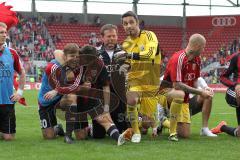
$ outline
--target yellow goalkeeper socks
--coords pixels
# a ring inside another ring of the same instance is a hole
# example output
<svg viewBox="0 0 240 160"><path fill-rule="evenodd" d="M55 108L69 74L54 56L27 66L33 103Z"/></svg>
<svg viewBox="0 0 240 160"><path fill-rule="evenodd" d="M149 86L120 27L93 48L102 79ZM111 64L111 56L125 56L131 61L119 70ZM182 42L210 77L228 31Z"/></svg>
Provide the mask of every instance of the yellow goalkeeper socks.
<svg viewBox="0 0 240 160"><path fill-rule="evenodd" d="M164 127L169 129L170 127L170 121L167 119L165 119L162 124L163 126Z"/></svg>
<svg viewBox="0 0 240 160"><path fill-rule="evenodd" d="M175 99L177 98L173 99L173 100L170 107L170 136L173 135L177 134L177 122L179 115L180 115L183 101L183 99Z"/></svg>
<svg viewBox="0 0 240 160"><path fill-rule="evenodd" d="M137 107L135 106L128 106L128 114L129 120L133 129L134 133L136 134L140 134L140 132L138 122L138 114Z"/></svg>

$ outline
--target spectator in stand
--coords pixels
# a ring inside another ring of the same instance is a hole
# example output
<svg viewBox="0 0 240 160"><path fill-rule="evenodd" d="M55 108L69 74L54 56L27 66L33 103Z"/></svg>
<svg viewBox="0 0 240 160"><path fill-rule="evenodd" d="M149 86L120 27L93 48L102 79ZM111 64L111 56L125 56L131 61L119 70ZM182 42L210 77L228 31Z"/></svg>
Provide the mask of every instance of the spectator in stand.
<svg viewBox="0 0 240 160"><path fill-rule="evenodd" d="M98 28L101 24L101 20L99 16L96 16L94 19L94 23Z"/></svg>
<svg viewBox="0 0 240 160"><path fill-rule="evenodd" d="M91 36L89 40L89 44L95 47L97 46L97 44L99 41L96 35L97 34L93 32L92 31Z"/></svg>
<svg viewBox="0 0 240 160"><path fill-rule="evenodd" d="M56 36L56 39L57 43L61 42L62 38L62 37L60 33L59 32Z"/></svg>

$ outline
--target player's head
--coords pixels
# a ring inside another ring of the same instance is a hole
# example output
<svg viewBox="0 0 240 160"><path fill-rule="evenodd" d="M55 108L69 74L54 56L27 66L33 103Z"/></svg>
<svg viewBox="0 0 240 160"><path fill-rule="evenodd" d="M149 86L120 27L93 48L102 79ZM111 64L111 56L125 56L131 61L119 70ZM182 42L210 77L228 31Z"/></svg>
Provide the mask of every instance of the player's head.
<svg viewBox="0 0 240 160"><path fill-rule="evenodd" d="M130 11L129 11L125 13L124 13L121 18L122 20L122 24L125 31L127 35L134 37L137 37L139 35L140 31L139 24L139 20L137 16L134 12Z"/></svg>
<svg viewBox="0 0 240 160"><path fill-rule="evenodd" d="M116 26L112 24L107 24L103 26L102 26L100 30L102 40L105 48L109 50L113 50L115 47L117 43L118 37L118 31L117 26Z"/></svg>
<svg viewBox="0 0 240 160"><path fill-rule="evenodd" d="M86 45L82 47L79 52L80 54L81 56L81 54L88 55L92 55L97 56L97 51L95 47L90 45Z"/></svg>
<svg viewBox="0 0 240 160"><path fill-rule="evenodd" d="M79 46L77 44L73 43L69 43L64 46L64 51L63 49L64 54L63 58L65 62L69 62L69 61L73 62L77 62L79 59ZM75 63L71 64L71 67L73 67L73 69L75 64L73 64ZM74 61L75 60L77 61Z"/></svg>
<svg viewBox="0 0 240 160"><path fill-rule="evenodd" d="M63 57L64 54L62 50L55 50L53 53L54 56L57 61L61 64L64 62Z"/></svg>
<svg viewBox="0 0 240 160"><path fill-rule="evenodd" d="M0 45L1 47L4 43L5 44L7 36L7 25L5 24L6 23L0 22Z"/></svg>
<svg viewBox="0 0 240 160"><path fill-rule="evenodd" d="M79 54L80 52L80 59L79 63L80 65L84 65L88 64L92 62L98 58L98 54L96 48L94 46L88 45L86 45L81 48Z"/></svg>
<svg viewBox="0 0 240 160"><path fill-rule="evenodd" d="M200 34L195 34L191 35L191 36L188 43L187 49L186 49L189 54L190 55L192 56L190 57L195 57L200 55L204 50L206 44L206 40L204 36Z"/></svg>

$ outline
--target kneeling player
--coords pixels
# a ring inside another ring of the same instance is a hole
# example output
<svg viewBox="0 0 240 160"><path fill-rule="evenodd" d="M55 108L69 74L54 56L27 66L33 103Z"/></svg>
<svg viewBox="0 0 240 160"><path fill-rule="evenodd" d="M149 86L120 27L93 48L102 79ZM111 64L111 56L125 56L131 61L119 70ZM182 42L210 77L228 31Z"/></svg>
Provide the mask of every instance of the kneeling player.
<svg viewBox="0 0 240 160"><path fill-rule="evenodd" d="M94 104L87 103L87 105L83 105L76 108L82 108L80 112L86 112L94 119L105 128L106 132L114 139L118 142L118 145L122 145L125 141L126 136L129 132L129 130L120 135L115 125L112 121L112 120L108 111L109 109L109 96L110 90L107 82L105 78L99 75L105 75L106 69L103 64L101 60L100 60L95 56L96 54L96 49L90 46L86 46L81 49L80 53L82 53L82 55L80 55L79 61L79 65L80 67L85 66L82 73L83 73L81 77L83 81L83 83L88 81L89 82L94 85L95 83L101 84L105 92L102 93L102 89L100 92L103 97L104 103L104 107L100 106L101 107L94 108ZM75 96L75 97L71 99L70 103L76 105L75 99L76 100L76 96L81 97L91 97L95 99L101 99L101 98L97 96L100 95L98 91L95 89L85 89L87 88L80 85L76 91L74 92ZM71 107L70 112L75 114L77 110L73 111L74 107ZM72 92L61 90L63 91L63 93L67 94L72 93ZM73 86L69 86L67 87L72 89L75 87ZM58 87L58 90L62 88ZM80 101L83 100L82 98Z"/></svg>
<svg viewBox="0 0 240 160"><path fill-rule="evenodd" d="M43 74L42 83L39 93L38 97L39 109L39 113L42 131L43 138L48 139L52 139L56 137L57 135L64 136L64 132L61 124L57 124L56 111L56 105L60 100L62 96L58 94L58 92L51 87L49 83L49 79L50 75L54 73L54 68L61 66L60 62L55 59L48 63L48 64L45 69L45 73ZM54 54L63 54L62 51L58 50L54 52L56 53Z"/></svg>
<svg viewBox="0 0 240 160"><path fill-rule="evenodd" d="M239 72L239 66L240 58L239 53L237 53L233 55L230 61L230 65L229 66L223 73L220 77L220 79L221 83L222 83L228 87L225 98L227 103L229 104L229 106L233 107L236 109L236 113L237 117L238 127L235 128L227 126L226 122L224 121L223 121L216 127L212 129L212 132L217 134L223 132L224 132L232 136L240 137L240 86L239 81L240 83Z"/></svg>
<svg viewBox="0 0 240 160"><path fill-rule="evenodd" d="M190 97L189 104L183 104L181 112L180 117L178 121L178 127L177 132L180 137L184 137L185 138L189 137L190 132L190 128L189 128L186 130L185 130L181 128L184 122L185 123L190 123L190 118L188 115L191 115L192 116L200 112L202 112L202 127L200 133L200 135L212 137L216 137L216 135L211 132L208 127L208 120L210 115L212 104L212 99L203 99L201 96L197 95L190 95ZM199 89L203 89L208 90L214 94L211 88L209 88L204 79L200 77L199 77L197 81L196 87ZM163 108L167 108L166 105L168 105L166 101L166 97L162 96L161 97L160 106L163 106ZM187 115L185 119L183 116L183 115ZM189 106L189 110L188 108Z"/></svg>

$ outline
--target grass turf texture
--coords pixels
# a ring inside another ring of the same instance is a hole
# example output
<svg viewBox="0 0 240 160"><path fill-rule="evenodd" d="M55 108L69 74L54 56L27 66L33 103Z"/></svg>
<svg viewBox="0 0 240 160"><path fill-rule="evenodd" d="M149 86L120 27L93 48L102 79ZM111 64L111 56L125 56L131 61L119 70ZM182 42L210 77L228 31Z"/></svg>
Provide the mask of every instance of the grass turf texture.
<svg viewBox="0 0 240 160"><path fill-rule="evenodd" d="M114 141L109 138L98 140L89 139L83 141L79 141L71 145L63 143L63 138L58 138L54 140L43 140L41 133L38 113L37 96L37 91L25 91L25 96L29 107L25 107L16 105L17 125L17 129L16 140L11 142L0 141L0 160L31 160L35 159L40 160L61 160L82 159L93 160L101 159L122 160L131 159L135 160L160 159L168 160L166 159L177 160L196 159L200 160L213 159L217 158L219 160L223 159L234 160L239 158L239 153L238 151L240 139L223 134L220 135L216 138L201 137L199 133L201 125L201 113L192 118L192 134L190 139L181 139L178 143L168 141L167 139L168 135L166 131L160 136L155 139L151 139L150 134L143 137L140 144L134 144L129 142L122 146L118 147ZM235 109L228 107L225 101L224 94L215 94L212 113L209 123L210 128L215 126L222 120L226 120L232 127L237 125L236 120Z"/></svg>

